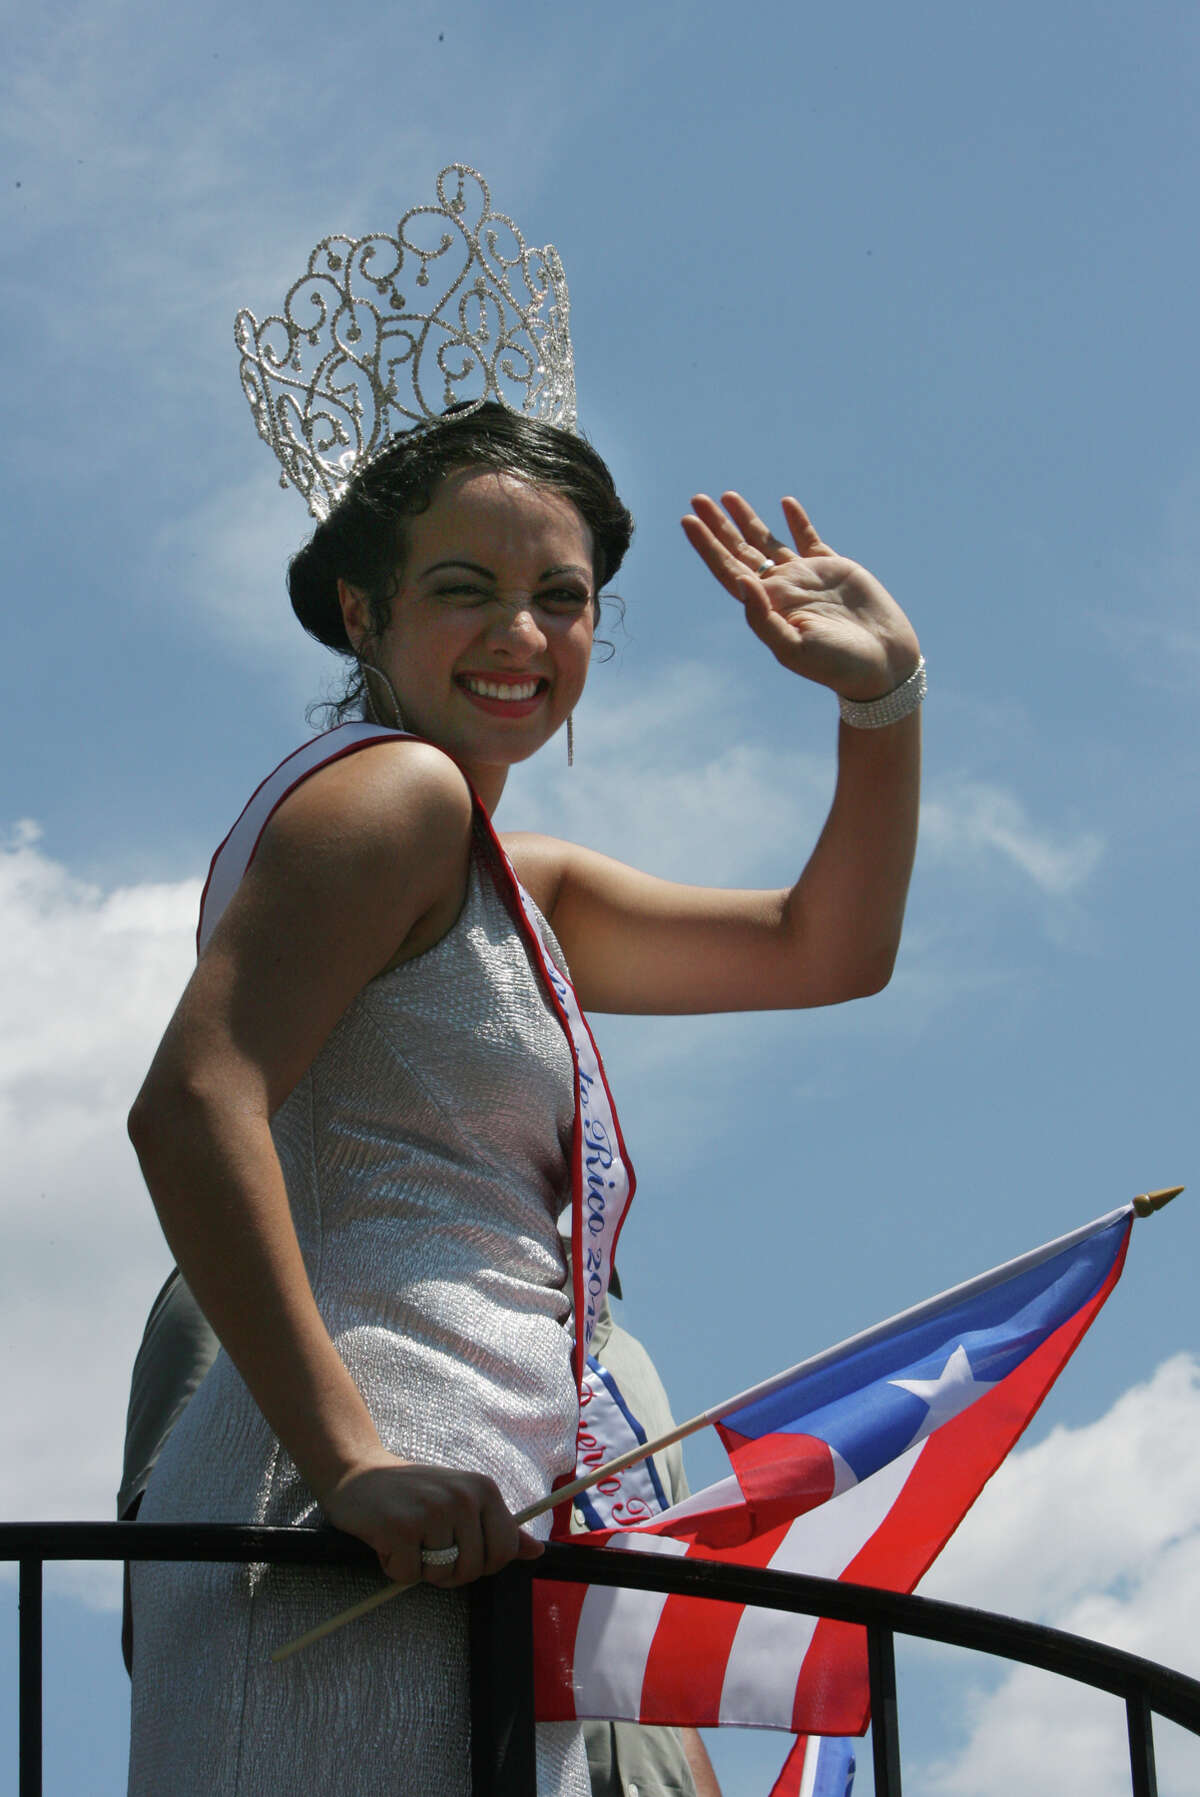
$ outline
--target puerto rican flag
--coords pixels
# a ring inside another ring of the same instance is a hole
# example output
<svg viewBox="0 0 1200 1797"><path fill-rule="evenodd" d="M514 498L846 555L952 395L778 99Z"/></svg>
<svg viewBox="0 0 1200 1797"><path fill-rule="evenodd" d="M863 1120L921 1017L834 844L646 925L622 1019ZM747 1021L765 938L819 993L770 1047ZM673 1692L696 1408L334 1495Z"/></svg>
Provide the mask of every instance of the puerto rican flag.
<svg viewBox="0 0 1200 1797"><path fill-rule="evenodd" d="M1114 1285L1123 1266L1134 1210L1129 1205L817 1355L708 1413L729 1453L733 1475L635 1528L593 1530L575 1539L625 1551L687 1556L835 1578L910 1592L1028 1423ZM730 1724L825 1736L861 1735L869 1721L865 1633L854 1625L695 1598L535 1581L536 1714L544 1720L602 1717L703 1727ZM799 1743L776 1787L776 1797L819 1790L811 1754L805 1786L804 1743Z"/></svg>

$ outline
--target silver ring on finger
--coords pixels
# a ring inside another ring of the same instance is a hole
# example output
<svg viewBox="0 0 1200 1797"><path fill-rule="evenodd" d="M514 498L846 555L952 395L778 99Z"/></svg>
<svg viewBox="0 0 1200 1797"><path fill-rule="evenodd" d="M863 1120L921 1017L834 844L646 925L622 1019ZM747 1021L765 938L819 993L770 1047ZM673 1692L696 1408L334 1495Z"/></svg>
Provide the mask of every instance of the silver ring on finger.
<svg viewBox="0 0 1200 1797"><path fill-rule="evenodd" d="M452 1566L458 1561L460 1551L457 1544L452 1543L448 1546L439 1548L422 1548L420 1552L422 1568Z"/></svg>
<svg viewBox="0 0 1200 1797"><path fill-rule="evenodd" d="M774 570L776 564L769 560L765 560L755 571L756 576L761 579L765 574Z"/></svg>

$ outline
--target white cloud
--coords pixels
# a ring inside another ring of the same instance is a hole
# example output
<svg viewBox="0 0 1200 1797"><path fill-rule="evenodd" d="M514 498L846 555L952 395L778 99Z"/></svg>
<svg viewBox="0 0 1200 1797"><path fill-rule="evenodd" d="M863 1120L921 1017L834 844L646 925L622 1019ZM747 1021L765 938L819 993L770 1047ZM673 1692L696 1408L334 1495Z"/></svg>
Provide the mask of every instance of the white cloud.
<svg viewBox="0 0 1200 1797"><path fill-rule="evenodd" d="M497 821L501 828L530 828L578 841L666 877L734 887L783 885L797 875L820 830L833 790L831 755L776 749L766 739L747 740L734 722L747 696L701 663L680 662L649 688L617 667L596 669L577 717L577 764L569 772L554 748L514 771ZM1045 926L1077 946L1085 938L1077 896L1103 853L1099 835L1034 823L1020 797L1002 787L961 779L939 783L924 804L919 858L935 867L937 878L917 883L895 979L887 992L863 1005L836 1007L820 1017L822 1039L852 1037L860 1031L918 1033L949 1009L999 993L1016 975L981 944L981 919L1000 902L1035 904ZM599 1030L628 1092L683 1072L672 1117L655 1123L695 1151L722 1123L712 1095L722 1065L762 1057L777 1067L797 1032L794 1018L642 1019L630 1029L620 1020L603 1019ZM973 932L964 953L964 916Z"/></svg>
<svg viewBox="0 0 1200 1797"><path fill-rule="evenodd" d="M1104 1416L1084 1428L1055 1430L1037 1446L1009 1457L921 1587L923 1593L1042 1621L1156 1660L1194 1676L1200 1675L1200 1651L1193 1622L1200 1609L1200 1362L1183 1354L1165 1362L1148 1382L1124 1393ZM1065 1791L1086 1791L1090 1797L1127 1797L1129 1781L1122 1706L1116 1700L1024 1667L1006 1673L996 1689L974 1691L968 1702L968 1740L951 1758L926 1770L921 1787L935 1797L1059 1797ZM1160 1792L1181 1797L1200 1783L1200 1742L1163 1728L1158 1746Z"/></svg>
<svg viewBox="0 0 1200 1797"><path fill-rule="evenodd" d="M635 684L614 697L605 683L619 680L617 671L596 670L577 722L578 759L575 770L553 769L553 751L516 772L505 808L506 819L580 840L668 876L735 885L767 878L781 884L794 876L815 840L832 794L833 767L828 755L776 749L765 741L739 739L730 718L744 696L700 663L680 663L648 691ZM933 782L923 802L921 852L962 877L990 879L1005 871L1042 899L1069 900L1087 883L1104 854L1104 838L1093 829L1060 827L1033 819L1021 797L1000 785L960 777Z"/></svg>
<svg viewBox="0 0 1200 1797"><path fill-rule="evenodd" d="M613 694L619 671L597 668L576 722L577 760L573 771L554 763L554 749L516 771L501 820L580 841L663 876L717 885L786 884L796 876L819 830L832 788L828 757L776 751L763 744L737 740L729 728L729 686L701 664L681 663L646 691L638 684Z"/></svg>
<svg viewBox="0 0 1200 1797"><path fill-rule="evenodd" d="M111 1514L119 1467L129 1369L151 1297L170 1263L124 1131L124 1116L191 965L199 880L102 890L74 878L38 848L36 830L26 824L0 853L0 985L5 997L5 1029L0 1034L0 1155L5 1173L0 1212L4 1251L0 1281L0 1349L7 1369L0 1422L6 1449L0 1460L0 1514L9 1517L100 1517Z"/></svg>
<svg viewBox="0 0 1200 1797"><path fill-rule="evenodd" d="M1096 830L1055 828L1032 821L1020 797L995 784L959 779L936 783L924 801L922 816L923 842L930 852L942 859L985 872L1006 867L1019 873L1042 894L1052 899L1066 899L1083 886L1098 866L1104 851L1104 839Z"/></svg>
<svg viewBox="0 0 1200 1797"><path fill-rule="evenodd" d="M336 684L341 663L303 633L291 610L286 583L287 560L301 545L313 523L292 491L284 494L269 479L255 485L216 489L178 520L165 522L155 536L155 565L172 569L172 600L189 605L199 626L247 660L278 688L290 683L303 696ZM154 588L148 588L147 603L155 603Z"/></svg>

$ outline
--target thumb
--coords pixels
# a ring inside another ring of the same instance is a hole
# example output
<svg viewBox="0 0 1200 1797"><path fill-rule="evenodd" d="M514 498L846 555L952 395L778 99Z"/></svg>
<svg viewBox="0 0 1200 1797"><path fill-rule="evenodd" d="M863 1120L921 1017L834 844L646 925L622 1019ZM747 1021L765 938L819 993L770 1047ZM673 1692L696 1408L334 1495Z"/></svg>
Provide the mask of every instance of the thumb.
<svg viewBox="0 0 1200 1797"><path fill-rule="evenodd" d="M526 1529L522 1528L519 1532L517 1558L521 1560L533 1560L541 1557L545 1550L545 1543L530 1534Z"/></svg>

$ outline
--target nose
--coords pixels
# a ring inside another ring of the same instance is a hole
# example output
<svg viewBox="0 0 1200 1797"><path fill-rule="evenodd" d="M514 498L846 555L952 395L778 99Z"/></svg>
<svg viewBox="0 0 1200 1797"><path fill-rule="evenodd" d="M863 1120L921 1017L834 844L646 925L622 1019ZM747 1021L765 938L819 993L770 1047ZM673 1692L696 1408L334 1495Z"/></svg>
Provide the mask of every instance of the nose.
<svg viewBox="0 0 1200 1797"><path fill-rule="evenodd" d="M488 633L490 646L497 651L525 658L534 653L540 653L547 646L547 637L533 610L531 601L524 596L500 601Z"/></svg>

